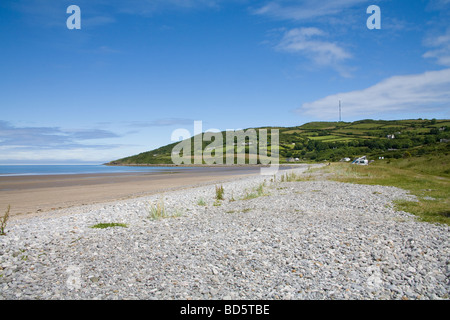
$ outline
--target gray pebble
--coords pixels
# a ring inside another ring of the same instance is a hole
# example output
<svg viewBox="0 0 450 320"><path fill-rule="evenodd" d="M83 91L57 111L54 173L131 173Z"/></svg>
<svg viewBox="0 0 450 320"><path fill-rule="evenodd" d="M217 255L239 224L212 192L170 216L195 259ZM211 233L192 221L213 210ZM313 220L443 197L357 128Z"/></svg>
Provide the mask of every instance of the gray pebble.
<svg viewBox="0 0 450 320"><path fill-rule="evenodd" d="M272 177L256 176L204 185L189 189L116 202L65 209L41 217L12 221L8 225L8 235L0 237L0 299L211 299L421 299L449 299L450 253L449 226L419 222L409 213L394 211L392 201L400 199L416 200L399 188L348 184L322 180L291 182L280 182L281 170L273 183ZM149 219L148 204L155 204L164 197L165 208L172 217L156 220ZM110 222L125 223L127 228L92 229L93 224ZM226 200L215 202L215 185L223 184ZM264 195L254 198L245 197L263 183ZM296 170L300 173L306 170L304 166ZM207 206L198 205L201 198Z"/></svg>

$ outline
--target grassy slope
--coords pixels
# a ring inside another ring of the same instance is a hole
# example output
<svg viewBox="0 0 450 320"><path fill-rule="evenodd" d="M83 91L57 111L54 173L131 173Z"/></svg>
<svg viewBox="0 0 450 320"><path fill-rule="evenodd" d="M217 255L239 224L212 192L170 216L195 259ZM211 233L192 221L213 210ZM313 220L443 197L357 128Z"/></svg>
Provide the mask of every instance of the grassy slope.
<svg viewBox="0 0 450 320"><path fill-rule="evenodd" d="M407 190L418 198L419 202L403 201L396 201L396 208L417 215L421 220L429 222L436 222L450 225L450 155L432 155L402 159L378 161L368 166L359 166L346 163L336 163L324 168L325 171L332 174L332 179L337 181L362 184L394 186Z"/></svg>
<svg viewBox="0 0 450 320"><path fill-rule="evenodd" d="M311 122L298 127L278 128L266 128L270 129L280 129L280 162L284 162L289 157L299 158L308 161L338 160L343 157L352 157L367 155L375 158L382 156L400 158L406 151L415 156L415 153L426 154L434 152L438 144L439 138L445 138L450 137L450 120L395 120L391 121L381 120L362 120L350 123L344 122ZM171 164L171 150L177 144L175 143L160 148L111 162L110 164ZM386 134L396 133L396 139L390 141L398 151L388 151ZM448 130L438 133L440 135L433 134L432 130L444 126L448 126ZM370 146L370 141L381 143L378 147ZM209 142L204 142L203 149L207 146ZM424 141L431 138L434 142ZM422 142L416 142L419 137ZM403 132L399 136L398 132ZM316 144L311 146L311 142Z"/></svg>

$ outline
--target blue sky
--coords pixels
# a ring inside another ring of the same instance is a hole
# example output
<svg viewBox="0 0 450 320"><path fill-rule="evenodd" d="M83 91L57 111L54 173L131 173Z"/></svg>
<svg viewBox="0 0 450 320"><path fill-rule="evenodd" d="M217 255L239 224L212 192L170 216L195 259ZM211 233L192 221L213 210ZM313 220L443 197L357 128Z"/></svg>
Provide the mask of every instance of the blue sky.
<svg viewBox="0 0 450 320"><path fill-rule="evenodd" d="M313 121L338 121L338 103L342 99L343 121L366 119L450 118L450 0L344 0L340 1L290 0L255 1L247 0L70 0L1 0L0 5L0 164L41 163L101 163L153 149L171 142L171 132L182 127L193 132L194 120L202 120L204 130L213 128L221 130L263 126L294 126ZM66 8L75 4L81 8L81 30L68 30ZM371 4L381 8L381 30L369 30L365 24L370 15L366 11Z"/></svg>

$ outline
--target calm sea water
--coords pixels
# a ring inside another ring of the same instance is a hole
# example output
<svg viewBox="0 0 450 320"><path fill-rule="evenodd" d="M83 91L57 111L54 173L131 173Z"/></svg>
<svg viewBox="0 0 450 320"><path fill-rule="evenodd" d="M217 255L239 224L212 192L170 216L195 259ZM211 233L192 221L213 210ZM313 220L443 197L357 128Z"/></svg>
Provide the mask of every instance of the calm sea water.
<svg viewBox="0 0 450 320"><path fill-rule="evenodd" d="M91 165L0 165L0 176L27 175L47 175L70 174L81 174L104 173L141 172L156 172L173 171L175 168L167 167L135 167L117 166ZM188 169L187 167L177 167L176 171Z"/></svg>

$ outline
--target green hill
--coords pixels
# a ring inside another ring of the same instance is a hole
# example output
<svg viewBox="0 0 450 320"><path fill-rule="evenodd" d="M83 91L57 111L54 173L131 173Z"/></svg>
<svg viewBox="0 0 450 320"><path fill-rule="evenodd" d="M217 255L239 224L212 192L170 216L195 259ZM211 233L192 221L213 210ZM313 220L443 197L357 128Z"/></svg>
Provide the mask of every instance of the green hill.
<svg viewBox="0 0 450 320"><path fill-rule="evenodd" d="M450 120L426 120L419 119L415 120L363 120L352 122L313 122L294 127L267 127L269 134L268 140L270 144L270 129L279 129L280 157L280 163L291 161L313 161L317 162L324 161L338 161L345 157L352 158L365 155L370 159L387 158L399 158L431 154L448 153L450 149ZM108 165L133 165L172 164L171 156L172 150L178 142L153 150L110 162ZM203 151L212 142L204 141L202 145ZM225 133L222 131L223 141L223 152L225 156ZM244 148L248 152L249 146L242 147L234 146L236 152L239 148ZM262 128L252 128L257 132ZM193 147L193 137L191 141Z"/></svg>

